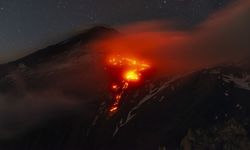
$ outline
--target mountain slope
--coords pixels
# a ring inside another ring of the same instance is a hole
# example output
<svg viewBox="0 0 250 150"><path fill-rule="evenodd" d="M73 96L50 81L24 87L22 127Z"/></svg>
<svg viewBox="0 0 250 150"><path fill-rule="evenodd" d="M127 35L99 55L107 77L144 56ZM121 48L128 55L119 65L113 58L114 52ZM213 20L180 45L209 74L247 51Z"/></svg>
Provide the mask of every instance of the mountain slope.
<svg viewBox="0 0 250 150"><path fill-rule="evenodd" d="M225 65L184 75L170 79L162 80L157 84L151 81L142 89L134 93L129 93L124 100L125 101L119 113L112 118L106 119L102 116L100 122L96 122L89 137L92 142L93 149L155 149L165 147L168 149L176 149L180 148L181 142L189 130L205 129L223 124L227 121L234 119L243 126L247 133L249 129L250 105L249 101L250 93L249 86L250 88L249 72L239 66L229 65ZM237 140L237 136L234 136L235 140ZM216 147L222 143L217 143ZM247 147L242 147L246 149Z"/></svg>
<svg viewBox="0 0 250 150"><path fill-rule="evenodd" d="M94 67L96 61L94 56L90 54L88 43L93 40L95 40L118 33L112 29L104 27L95 27L79 35L57 44L38 51L32 54L13 62L0 65L0 149L46 149L67 148L73 145L77 147L76 143L80 145L84 145L82 142L85 136L82 135L85 131L94 114L99 102L98 97L101 97L103 92L92 85L91 81L96 81L96 83L102 84L104 83L90 72L96 73L103 66L98 66ZM82 137L77 140L75 136Z"/></svg>

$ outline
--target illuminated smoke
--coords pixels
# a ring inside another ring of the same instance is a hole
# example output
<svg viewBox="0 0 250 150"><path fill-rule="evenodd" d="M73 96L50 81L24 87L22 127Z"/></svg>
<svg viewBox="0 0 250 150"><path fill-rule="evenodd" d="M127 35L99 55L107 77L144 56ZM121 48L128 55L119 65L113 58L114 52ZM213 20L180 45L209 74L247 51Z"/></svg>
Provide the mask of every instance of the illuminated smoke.
<svg viewBox="0 0 250 150"><path fill-rule="evenodd" d="M186 71L191 71L227 61L231 61L233 59L240 59L250 54L250 43L249 45L250 32L249 28L250 24L250 0L240 0L220 11L211 15L204 21L189 29L179 29L174 25L180 23L176 22L158 21L149 21L133 23L117 27L118 31L122 34L113 36L104 39L93 44L94 48L103 53L110 54L117 54L136 57L151 62L156 69L161 72L160 74L185 72Z"/></svg>

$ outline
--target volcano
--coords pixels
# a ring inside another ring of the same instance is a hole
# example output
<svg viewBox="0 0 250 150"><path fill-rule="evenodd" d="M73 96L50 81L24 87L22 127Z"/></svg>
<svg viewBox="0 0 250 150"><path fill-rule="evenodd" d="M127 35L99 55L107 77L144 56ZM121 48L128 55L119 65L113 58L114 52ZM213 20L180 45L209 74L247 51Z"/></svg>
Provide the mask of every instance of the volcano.
<svg viewBox="0 0 250 150"><path fill-rule="evenodd" d="M236 149L241 150L250 148L249 134L250 130L250 104L249 100L250 94L250 62L227 63L201 69L196 71L158 78L145 79L143 83L136 87L128 88L119 104L119 109L113 116L108 116L106 111L110 109L110 95L105 91L106 83L98 80L87 71L94 68L87 63L95 63L97 58L89 54L88 46L91 41L120 33L113 29L105 27L95 27L81 34L12 62L0 65L0 109L0 150L76 150L80 149L93 150L149 150L157 149L162 150L187 149ZM91 85L94 83L99 85L96 87ZM132 76L134 80L135 75L133 71ZM98 66L98 70L104 66ZM7 105L9 109L4 109Z"/></svg>

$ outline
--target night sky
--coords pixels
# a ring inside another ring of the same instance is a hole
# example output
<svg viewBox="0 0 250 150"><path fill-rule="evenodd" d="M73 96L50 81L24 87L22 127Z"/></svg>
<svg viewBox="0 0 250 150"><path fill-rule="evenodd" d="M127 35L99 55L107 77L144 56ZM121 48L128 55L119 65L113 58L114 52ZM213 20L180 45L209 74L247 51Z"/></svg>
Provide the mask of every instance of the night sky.
<svg viewBox="0 0 250 150"><path fill-rule="evenodd" d="M9 60L14 59L38 49L62 40L72 34L92 26L102 24L112 26L140 21L163 19L170 20L177 20L181 22L183 26L190 27L194 26L203 20L218 9L222 8L232 0L0 0L0 63Z"/></svg>

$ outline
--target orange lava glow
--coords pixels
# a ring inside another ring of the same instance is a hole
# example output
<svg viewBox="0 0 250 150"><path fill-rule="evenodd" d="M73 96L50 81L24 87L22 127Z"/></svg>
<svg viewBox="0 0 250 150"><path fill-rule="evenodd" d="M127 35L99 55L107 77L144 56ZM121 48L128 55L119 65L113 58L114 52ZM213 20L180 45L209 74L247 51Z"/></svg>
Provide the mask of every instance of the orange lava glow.
<svg viewBox="0 0 250 150"><path fill-rule="evenodd" d="M117 106L112 106L109 111L112 113L112 112L116 112L118 108Z"/></svg>
<svg viewBox="0 0 250 150"><path fill-rule="evenodd" d="M119 55L117 55L110 57L108 60L108 66L114 70L115 70L115 74L119 80L112 84L111 87L113 94L114 92L113 101L114 101L109 110L109 113L112 114L118 111L119 105L122 98L122 96L126 90L129 86L130 83L135 83L140 81L142 76L144 72L150 68L150 65L142 61L140 61L137 59L125 57L123 57Z"/></svg>
<svg viewBox="0 0 250 150"><path fill-rule="evenodd" d="M125 72L124 77L127 81L138 81L140 78L140 74L135 70L127 70L129 71Z"/></svg>
<svg viewBox="0 0 250 150"><path fill-rule="evenodd" d="M112 88L113 90L117 90L118 89L118 85L114 84L113 83Z"/></svg>

